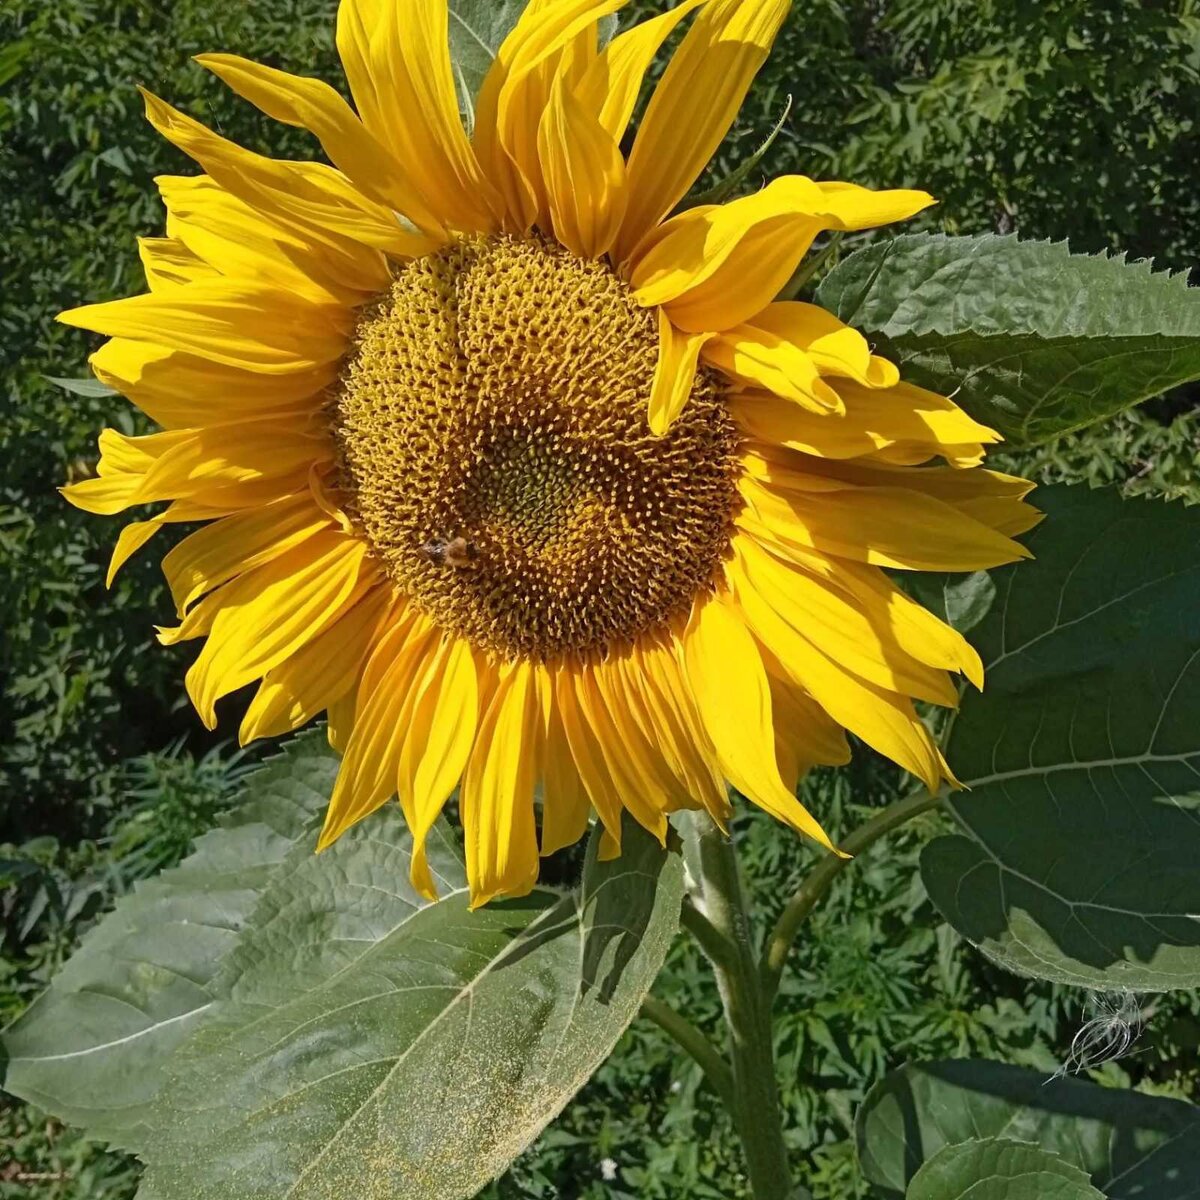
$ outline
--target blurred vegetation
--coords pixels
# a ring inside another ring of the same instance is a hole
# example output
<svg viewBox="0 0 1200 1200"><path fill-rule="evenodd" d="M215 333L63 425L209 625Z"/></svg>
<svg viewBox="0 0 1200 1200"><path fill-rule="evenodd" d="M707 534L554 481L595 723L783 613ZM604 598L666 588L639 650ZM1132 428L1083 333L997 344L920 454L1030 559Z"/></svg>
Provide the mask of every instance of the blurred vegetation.
<svg viewBox="0 0 1200 1200"><path fill-rule="evenodd" d="M213 6L205 0L6 0L0 8L0 225L2 235L0 489L0 764L0 905L4 918L0 1016L9 1019L33 998L90 920L133 882L176 860L228 799L243 762L202 732L182 700L187 650L155 645L152 624L169 615L153 554L133 562L109 593L102 577L119 524L71 510L53 489L92 466L95 435L104 424L134 429L125 405L59 390L46 376L82 377L88 339L52 322L59 309L140 290L134 236L156 233L163 219L151 177L193 169L141 121L138 82L251 148L297 157L313 151L306 134L265 121L189 61L189 55L219 48L339 82L332 46L334 0L267 0ZM942 202L922 222L951 232L1008 231L1155 258L1161 265L1193 270L1200 259L1200 3L1111 0L815 0L796 9L713 171L724 172L756 149L792 95L794 108L761 168L931 190ZM909 831L846 874L801 941L785 989L777 1037L795 1148L815 1150L808 1185L819 1200L859 1194L848 1137L854 1106L879 1073L905 1059L974 1052L1053 1070L1082 1017L1082 998L1002 975L957 946L924 899L914 866L920 831ZM655 1029L637 1024L580 1099L490 1194L495 1200L541 1197L733 1198L743 1195L733 1135L689 1064ZM1126 491L1199 501L1200 420L1195 389L1183 389L1107 425L1001 461L1043 479L1120 484ZM21 1106L0 1109L0 1199L120 1200L133 1194L137 1168ZM1199 1033L1194 1007L1182 1001L1157 1013L1135 1057L1106 1071L1154 1090L1195 1095ZM808 848L749 815L737 823L756 899L768 915L781 905L811 857ZM898 784L889 770L865 756L851 776L814 778L810 803L837 828L861 803L885 803ZM718 1002L695 951L681 943L658 990L703 1025L716 1022ZM661 6L637 0L633 14Z"/></svg>

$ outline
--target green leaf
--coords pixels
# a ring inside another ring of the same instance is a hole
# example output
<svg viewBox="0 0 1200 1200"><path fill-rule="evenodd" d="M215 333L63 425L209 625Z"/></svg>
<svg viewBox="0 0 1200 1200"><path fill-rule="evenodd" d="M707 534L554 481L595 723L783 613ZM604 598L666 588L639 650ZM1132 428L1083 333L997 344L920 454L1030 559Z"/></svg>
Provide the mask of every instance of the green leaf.
<svg viewBox="0 0 1200 1200"><path fill-rule="evenodd" d="M963 833L934 840L922 854L922 874L928 893L949 922L999 964L1018 973L1104 990L1158 991L1200 985L1200 618L1200 508L1121 498L1114 492L1055 487L1035 493L1048 518L1027 540L1035 559L994 572L998 600L973 637L988 668L986 689L966 696L952 728L946 756L967 789L946 800Z"/></svg>
<svg viewBox="0 0 1200 1200"><path fill-rule="evenodd" d="M308 861L308 871L282 872L230 963L231 998L177 1058L142 1195L157 1200L192 1200L202 1177L206 1200L381 1195L457 1200L473 1194L507 1165L564 1106L608 1054L633 1017L660 967L678 923L682 891L681 861L630 824L621 858L602 864L594 835L578 894L538 890L523 900L494 903L472 913L461 880L435 905L414 907L392 847L362 835L334 876Z"/></svg>
<svg viewBox="0 0 1200 1200"><path fill-rule="evenodd" d="M44 376L45 380L70 393L79 395L89 398L101 398L118 395L116 391L94 378L73 378Z"/></svg>
<svg viewBox="0 0 1200 1200"><path fill-rule="evenodd" d="M27 38L11 42L0 48L0 87L6 84L22 72L24 60L32 53L34 47L33 41Z"/></svg>
<svg viewBox="0 0 1200 1200"><path fill-rule="evenodd" d="M1104 1200L1103 1196L1090 1185L1086 1174L1057 1156L1031 1145L1004 1139L977 1139L946 1147L924 1164L914 1177L906 1194L906 1200L997 1200Z"/></svg>
<svg viewBox="0 0 1200 1200"><path fill-rule="evenodd" d="M164 1064L182 1040L211 1012L213 994L209 985L272 874L324 806L337 767L321 730L293 740L281 755L248 777L244 788L250 800L197 841L195 852L178 867L140 885L92 930L43 994L3 1036L8 1059L5 1089L100 1138L136 1148L163 1080Z"/></svg>
<svg viewBox="0 0 1200 1200"><path fill-rule="evenodd" d="M865 1177L888 1197L900 1197L923 1166L946 1148L976 1138L1002 1138L1033 1143L1083 1172L1111 1200L1194 1200L1200 1185L1200 1110L1192 1105L1064 1078L1049 1080L1035 1072L992 1062L964 1060L904 1066L873 1086L856 1115L856 1138L859 1160Z"/></svg>
<svg viewBox="0 0 1200 1200"><path fill-rule="evenodd" d="M1065 243L1018 241L1015 236L984 235L968 237L916 234L872 244L843 260L818 288L818 302L881 343L880 351L895 358L912 381L953 397L975 418L999 430L1013 446L1031 445L1100 420L1200 375L1200 289L1188 289L1185 274L1153 273L1148 261L1129 263L1122 257L1072 255Z"/></svg>

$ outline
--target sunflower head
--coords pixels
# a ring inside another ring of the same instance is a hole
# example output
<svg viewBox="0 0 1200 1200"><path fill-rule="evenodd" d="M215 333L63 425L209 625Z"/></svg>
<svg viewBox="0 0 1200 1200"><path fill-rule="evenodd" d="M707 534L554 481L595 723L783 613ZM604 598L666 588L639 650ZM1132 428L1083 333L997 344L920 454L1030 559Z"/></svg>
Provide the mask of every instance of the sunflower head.
<svg viewBox="0 0 1200 1200"><path fill-rule="evenodd" d="M607 263L582 259L544 237L472 236L397 269L390 291L361 320L333 400L340 487L350 513L389 577L443 627L502 658L554 662L566 655L601 654L686 614L696 596L715 587L740 503L737 488L739 438L714 370L697 371L687 406L663 438L650 432L645 411L659 353L656 323Z"/></svg>
<svg viewBox="0 0 1200 1200"><path fill-rule="evenodd" d="M950 774L913 703L954 704L956 672L980 685L980 660L960 635L917 605L884 571L979 570L1023 556L1013 537L1034 524L1025 482L979 466L993 434L944 398L910 385L854 331L817 307L777 296L821 231L861 229L908 217L932 202L923 191L880 191L788 175L728 204L688 206L685 197L723 138L788 9L785 0L689 0L602 43L598 29L621 0L532 0L500 47L464 127L448 44L447 1L342 0L336 37L354 106L328 85L221 54L198 60L270 117L312 130L328 161L281 162L243 150L148 94L147 116L202 172L157 180L168 215L166 236L141 241L148 293L63 314L65 321L109 336L92 367L162 428L141 438L104 431L99 475L63 489L73 504L101 514L157 505L120 533L109 574L171 522L202 523L162 560L180 620L160 640L205 639L186 683L202 719L213 726L220 698L254 683L242 740L291 731L324 711L342 762L321 845L396 795L414 832L413 886L434 894L423 842L447 799L458 790L474 902L532 888L540 860L600 821L616 854L624 809L662 839L671 810L701 806L724 822L729 785L794 828L830 845L794 791L809 766L847 760L846 729L936 788ZM648 70L667 37L689 22L631 137L627 132Z"/></svg>

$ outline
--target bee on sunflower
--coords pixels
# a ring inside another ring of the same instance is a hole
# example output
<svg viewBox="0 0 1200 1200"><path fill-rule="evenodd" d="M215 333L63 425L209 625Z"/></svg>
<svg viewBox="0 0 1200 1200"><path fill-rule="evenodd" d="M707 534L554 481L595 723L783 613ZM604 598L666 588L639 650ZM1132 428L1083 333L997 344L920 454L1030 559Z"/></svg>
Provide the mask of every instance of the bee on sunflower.
<svg viewBox="0 0 1200 1200"><path fill-rule="evenodd" d="M167 212L166 237L141 240L148 294L67 311L60 320L110 338L92 357L94 372L162 427L146 437L103 432L98 476L62 489L72 504L101 515L166 501L166 508L121 530L109 577L166 524L203 522L162 559L180 621L160 641L206 640L186 679L190 697L209 728L219 699L258 680L240 738L282 735L326 711L330 740L343 754L320 845L397 795L414 837L413 885L434 895L423 840L457 788L473 902L530 891L544 856L578 840L595 814L618 854L623 809L661 839L671 811L702 807L720 824L729 816L727 786L828 848L831 842L794 793L808 767L847 761L847 729L935 789L952 776L913 703L955 704L955 672L981 686L981 661L966 641L892 582L886 571L976 571L1023 557L1015 537L1035 524L1026 481L982 468L984 447L999 438L947 399L909 384L852 329L815 305L776 298L820 232L863 229L910 217L933 202L928 194L787 176L728 203L679 208L726 133L789 8L787 0L688 0L601 45L597 29L622 0L532 0L497 51L465 129L449 54L447 0L341 0L336 39L355 107L327 84L216 53L197 60L270 117L312 131L329 162L277 161L238 147L149 94L148 119L204 173L157 180ZM645 75L667 37L691 21L650 97L627 155L622 150Z"/></svg>

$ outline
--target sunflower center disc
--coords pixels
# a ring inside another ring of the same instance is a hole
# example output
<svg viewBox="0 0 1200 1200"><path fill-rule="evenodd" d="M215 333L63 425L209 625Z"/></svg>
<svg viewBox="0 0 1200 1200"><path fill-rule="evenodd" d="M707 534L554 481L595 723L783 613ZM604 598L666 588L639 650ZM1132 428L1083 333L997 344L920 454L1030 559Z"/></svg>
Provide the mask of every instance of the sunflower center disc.
<svg viewBox="0 0 1200 1200"><path fill-rule="evenodd" d="M393 580L430 617L490 652L545 661L569 652L588 653L650 630L688 609L697 593L712 586L729 541L737 497L737 436L714 377L700 370L685 410L663 439L651 436L645 415L659 347L655 314L636 305L627 286L604 263L581 260L547 241L503 237L466 239L400 269L389 292L363 315L337 389L334 423L348 508Z"/></svg>

